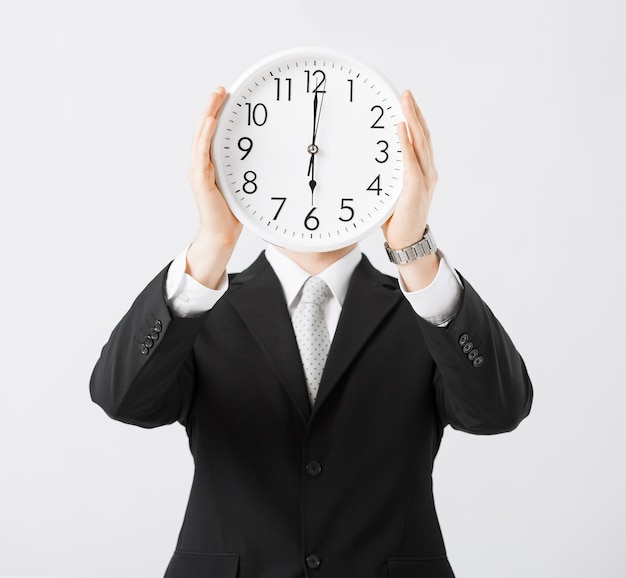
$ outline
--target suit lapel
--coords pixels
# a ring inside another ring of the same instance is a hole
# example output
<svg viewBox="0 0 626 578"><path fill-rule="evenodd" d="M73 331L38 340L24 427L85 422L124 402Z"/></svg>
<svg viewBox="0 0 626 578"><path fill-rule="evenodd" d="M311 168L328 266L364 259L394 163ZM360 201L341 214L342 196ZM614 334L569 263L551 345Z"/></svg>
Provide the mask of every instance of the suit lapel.
<svg viewBox="0 0 626 578"><path fill-rule="evenodd" d="M338 326L331 346L320 385L317 398L313 408L313 414L315 414L337 384L346 370L383 320L401 299L402 295L397 286L390 278L382 274L371 265L364 255L352 276L341 313Z"/></svg>
<svg viewBox="0 0 626 578"><path fill-rule="evenodd" d="M305 425L332 392L344 373L384 319L403 297L397 286L390 278L377 271L364 256L352 275L337 329L331 347L322 378L316 401L312 410L309 402L306 383L300 355L280 283L263 253L248 269L232 278L230 288L225 297L233 306L256 339L289 396Z"/></svg>
<svg viewBox="0 0 626 578"><path fill-rule="evenodd" d="M232 278L229 290L225 296L237 311L267 357L272 367L296 408L304 423L308 422L311 412L304 373L293 329L279 280L262 253L257 260L246 270Z"/></svg>

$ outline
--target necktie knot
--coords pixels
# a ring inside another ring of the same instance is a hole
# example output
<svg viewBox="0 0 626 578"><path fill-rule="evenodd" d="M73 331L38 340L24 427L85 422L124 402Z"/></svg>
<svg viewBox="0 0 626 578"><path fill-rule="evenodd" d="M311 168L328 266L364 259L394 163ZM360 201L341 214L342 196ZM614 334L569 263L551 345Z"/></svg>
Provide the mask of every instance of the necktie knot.
<svg viewBox="0 0 626 578"><path fill-rule="evenodd" d="M328 286L321 278L315 277L309 277L305 283L302 292L301 303L313 303L321 307L324 305L330 296L330 290Z"/></svg>

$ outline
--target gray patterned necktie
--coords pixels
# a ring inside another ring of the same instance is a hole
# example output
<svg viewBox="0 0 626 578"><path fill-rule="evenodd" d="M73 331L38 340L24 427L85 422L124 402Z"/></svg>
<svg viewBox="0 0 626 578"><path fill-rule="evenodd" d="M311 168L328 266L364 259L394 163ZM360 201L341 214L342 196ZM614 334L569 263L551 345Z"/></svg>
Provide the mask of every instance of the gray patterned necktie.
<svg viewBox="0 0 626 578"><path fill-rule="evenodd" d="M292 322L305 374L311 405L314 404L330 346L330 341L328 329L324 316L324 306L331 293L329 288L322 279L315 277L309 277L303 287L301 299L292 316Z"/></svg>

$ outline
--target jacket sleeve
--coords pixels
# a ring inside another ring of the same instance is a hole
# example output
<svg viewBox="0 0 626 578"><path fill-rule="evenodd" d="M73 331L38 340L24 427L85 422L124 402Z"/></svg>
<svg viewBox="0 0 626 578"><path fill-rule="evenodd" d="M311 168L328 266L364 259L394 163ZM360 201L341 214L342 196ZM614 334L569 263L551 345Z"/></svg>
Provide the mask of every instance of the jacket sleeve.
<svg viewBox="0 0 626 578"><path fill-rule="evenodd" d="M193 397L194 367L191 354L194 341L207 316L192 318L174 318L165 300L164 289L167 272L167 267L145 288L113 331L96 364L91 377L90 386L91 398L113 419L144 427L154 427L180 421L184 423Z"/></svg>
<svg viewBox="0 0 626 578"><path fill-rule="evenodd" d="M529 414L533 396L532 386L523 360L502 326L471 285L461 277L464 289L459 309L451 322L444 328L435 327L418 317L428 347L437 367L434 382L439 413L443 425L449 424L455 429L476 434L494 434L513 430Z"/></svg>

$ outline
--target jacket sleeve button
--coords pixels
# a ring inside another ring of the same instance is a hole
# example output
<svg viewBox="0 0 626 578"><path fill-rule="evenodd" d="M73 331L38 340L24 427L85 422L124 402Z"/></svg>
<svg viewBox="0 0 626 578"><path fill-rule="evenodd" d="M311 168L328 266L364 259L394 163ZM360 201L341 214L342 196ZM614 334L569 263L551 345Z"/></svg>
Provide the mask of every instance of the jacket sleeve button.
<svg viewBox="0 0 626 578"><path fill-rule="evenodd" d="M307 474L308 475L314 477L318 476L322 471L322 467L320 463L316 461L311 461L306 465L305 470Z"/></svg>
<svg viewBox="0 0 626 578"><path fill-rule="evenodd" d="M468 354L468 358L470 361L474 361L478 356L478 350L476 349L472 349Z"/></svg>
<svg viewBox="0 0 626 578"><path fill-rule="evenodd" d="M159 333L162 331L163 327L162 323L159 319L155 321L154 330Z"/></svg>
<svg viewBox="0 0 626 578"><path fill-rule="evenodd" d="M474 347L472 342L471 341L467 341L462 348L463 353L468 354L473 348Z"/></svg>
<svg viewBox="0 0 626 578"><path fill-rule="evenodd" d="M149 353L149 348L143 343L142 342L139 346L139 347L141 354L146 355Z"/></svg>
<svg viewBox="0 0 626 578"><path fill-rule="evenodd" d="M483 363L484 361L482 356L477 356L473 361L473 366L476 367L480 367Z"/></svg>
<svg viewBox="0 0 626 578"><path fill-rule="evenodd" d="M469 338L468 334L466 332L459 337L458 344L462 347L468 342Z"/></svg>
<svg viewBox="0 0 626 578"><path fill-rule="evenodd" d="M319 568L321 564L321 560L319 555L315 554L310 554L310 555L306 557L306 564L308 568L313 569L317 569Z"/></svg>

